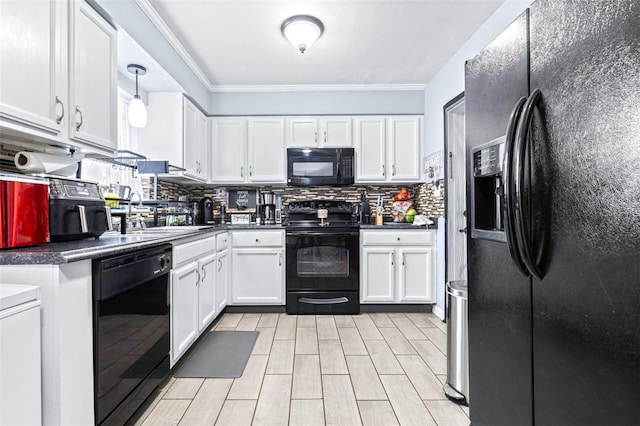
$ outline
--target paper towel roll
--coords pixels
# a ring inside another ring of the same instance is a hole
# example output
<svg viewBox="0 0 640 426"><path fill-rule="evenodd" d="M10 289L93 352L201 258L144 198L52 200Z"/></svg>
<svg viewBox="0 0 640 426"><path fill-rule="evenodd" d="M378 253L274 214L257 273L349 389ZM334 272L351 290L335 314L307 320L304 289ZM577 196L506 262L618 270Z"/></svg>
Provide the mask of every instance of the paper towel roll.
<svg viewBox="0 0 640 426"><path fill-rule="evenodd" d="M76 174L79 159L72 157L41 153L27 152L23 151L17 153L14 158L14 162L19 171L30 173L41 173L67 177L71 176Z"/></svg>

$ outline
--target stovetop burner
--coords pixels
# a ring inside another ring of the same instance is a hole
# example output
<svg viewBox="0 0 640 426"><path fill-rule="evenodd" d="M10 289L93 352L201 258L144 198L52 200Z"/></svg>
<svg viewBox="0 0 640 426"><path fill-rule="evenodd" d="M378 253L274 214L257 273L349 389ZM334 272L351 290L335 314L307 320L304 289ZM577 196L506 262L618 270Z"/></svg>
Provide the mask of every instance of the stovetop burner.
<svg viewBox="0 0 640 426"><path fill-rule="evenodd" d="M289 230L323 230L346 229L353 230L359 227L353 217L353 205L347 202L332 200L311 200L307 201L296 202L289 204L288 211L289 219L285 226ZM321 220L318 216L318 210L327 210L327 219Z"/></svg>

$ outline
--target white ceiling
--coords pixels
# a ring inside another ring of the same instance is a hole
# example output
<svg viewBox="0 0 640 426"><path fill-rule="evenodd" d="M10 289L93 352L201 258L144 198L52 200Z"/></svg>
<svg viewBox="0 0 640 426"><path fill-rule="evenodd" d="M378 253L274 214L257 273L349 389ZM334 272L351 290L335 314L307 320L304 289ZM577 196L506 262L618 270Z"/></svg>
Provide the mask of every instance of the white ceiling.
<svg viewBox="0 0 640 426"><path fill-rule="evenodd" d="M333 0L311 1L245 0L136 0L192 68L209 90L260 88L297 85L308 86L350 86L375 85L397 87L426 84L447 61L499 6L505 0ZM325 26L325 33L305 54L301 54L281 35L280 26L287 17L298 14L308 14L319 18Z"/></svg>

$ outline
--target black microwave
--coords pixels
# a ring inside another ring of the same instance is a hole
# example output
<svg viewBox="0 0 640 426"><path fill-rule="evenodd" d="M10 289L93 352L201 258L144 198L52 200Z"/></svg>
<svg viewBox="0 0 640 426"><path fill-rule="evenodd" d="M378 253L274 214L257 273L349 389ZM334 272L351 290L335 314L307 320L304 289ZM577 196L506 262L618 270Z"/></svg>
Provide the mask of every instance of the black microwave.
<svg viewBox="0 0 640 426"><path fill-rule="evenodd" d="M350 185L354 183L354 148L287 148L287 180L288 184L300 186L325 185Z"/></svg>

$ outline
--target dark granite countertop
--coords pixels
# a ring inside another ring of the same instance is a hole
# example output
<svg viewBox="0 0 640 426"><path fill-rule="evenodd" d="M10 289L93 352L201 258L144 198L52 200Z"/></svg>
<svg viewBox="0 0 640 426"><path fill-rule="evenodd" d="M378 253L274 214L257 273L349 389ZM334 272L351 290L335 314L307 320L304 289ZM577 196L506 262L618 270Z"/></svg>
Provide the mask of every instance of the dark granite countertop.
<svg viewBox="0 0 640 426"><path fill-rule="evenodd" d="M117 232L107 232L97 239L91 238L73 241L51 243L28 247L0 250L0 265L52 264L61 264L99 257L114 255L138 249L151 247L165 243L177 243L185 239L206 234L212 234L224 232L225 228L203 227L193 227L193 229L186 229L182 232L172 232L166 233L156 232L134 231L124 235Z"/></svg>
<svg viewBox="0 0 640 426"><path fill-rule="evenodd" d="M257 225L253 224L241 225L226 224L214 226L184 226L149 228L142 230L131 230L125 235L115 232L106 232L99 239L91 238L75 241L51 243L28 247L0 250L0 265L53 264L61 264L117 254L167 243L178 244L187 242L191 239L201 238L207 234L213 235L230 230L251 230L284 229L283 225Z"/></svg>
<svg viewBox="0 0 640 426"><path fill-rule="evenodd" d="M432 225L423 225L419 226L408 223L404 223L384 222L384 224L380 226L373 224L361 224L360 229L368 230L372 229L383 230L391 230L395 229L410 230L427 230L425 229L433 230L437 230L437 224L435 223Z"/></svg>

